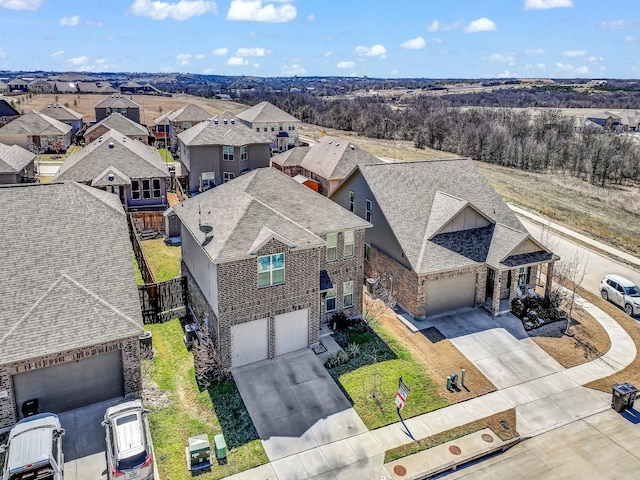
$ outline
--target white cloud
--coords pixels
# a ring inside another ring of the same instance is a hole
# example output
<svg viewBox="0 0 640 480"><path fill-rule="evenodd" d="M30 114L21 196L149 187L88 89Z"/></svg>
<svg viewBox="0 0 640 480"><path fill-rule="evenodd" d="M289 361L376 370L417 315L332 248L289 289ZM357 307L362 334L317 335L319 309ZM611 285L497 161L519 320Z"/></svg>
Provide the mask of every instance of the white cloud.
<svg viewBox="0 0 640 480"><path fill-rule="evenodd" d="M328 51L323 54L323 56L326 58L332 57L333 53L332 51Z"/></svg>
<svg viewBox="0 0 640 480"><path fill-rule="evenodd" d="M246 59L238 57L231 57L225 62L229 65L234 66L239 66L248 64L248 62Z"/></svg>
<svg viewBox="0 0 640 480"><path fill-rule="evenodd" d="M604 62L604 58L603 57L591 56L587 59L590 63Z"/></svg>
<svg viewBox="0 0 640 480"><path fill-rule="evenodd" d="M55 52L50 55L51 58L55 58L59 56L64 54L64 50L60 50Z"/></svg>
<svg viewBox="0 0 640 480"><path fill-rule="evenodd" d="M599 27L605 29L620 29L629 28L633 26L633 22L631 22L624 20L615 20L613 21L604 21L599 24Z"/></svg>
<svg viewBox="0 0 640 480"><path fill-rule="evenodd" d="M183 66L185 65L189 65L191 60L192 56L193 55L185 53L181 53L177 55L176 56L176 60L178 64Z"/></svg>
<svg viewBox="0 0 640 480"><path fill-rule="evenodd" d="M425 48L426 44L425 40L423 37L419 36L418 37L406 41L401 44L400 47L404 49L414 50L421 49Z"/></svg>
<svg viewBox="0 0 640 480"><path fill-rule="evenodd" d="M312 13L307 16L307 21L310 22L314 21L315 19L315 14Z"/></svg>
<svg viewBox="0 0 640 480"><path fill-rule="evenodd" d="M523 53L527 56L541 56L545 54L546 52L545 50L541 48L536 48L538 49L526 49Z"/></svg>
<svg viewBox="0 0 640 480"><path fill-rule="evenodd" d="M590 72L588 67L584 66L574 67L573 65L566 63L556 62L555 64L556 70L562 72L568 76L581 75L585 75Z"/></svg>
<svg viewBox="0 0 640 480"><path fill-rule="evenodd" d="M524 9L527 10L552 9L555 8L569 8L574 6L572 0L525 0Z"/></svg>
<svg viewBox="0 0 640 480"><path fill-rule="evenodd" d="M355 65L356 65L354 61L340 61L336 66L337 68L344 69L350 69L355 67Z"/></svg>
<svg viewBox="0 0 640 480"><path fill-rule="evenodd" d="M379 44L376 44L371 47L359 46L356 47L356 51L359 56L378 57L382 58L382 59L386 58L386 50L384 46Z"/></svg>
<svg viewBox="0 0 640 480"><path fill-rule="evenodd" d="M625 37L624 41L628 43L631 43L640 42L640 37L636 37L628 35L628 36Z"/></svg>
<svg viewBox="0 0 640 480"><path fill-rule="evenodd" d="M399 70L395 69L390 72L392 76L398 76L399 74Z"/></svg>
<svg viewBox="0 0 640 480"><path fill-rule="evenodd" d="M284 65L280 68L282 74L286 76L301 75L305 75L306 73L306 69L300 65L298 64L293 64L291 65Z"/></svg>
<svg viewBox="0 0 640 480"><path fill-rule="evenodd" d="M515 53L495 53L489 56L489 61L493 63L506 63L511 66L515 65Z"/></svg>
<svg viewBox="0 0 640 480"><path fill-rule="evenodd" d="M104 26L102 22L98 21L91 21L87 20L86 22L85 20L85 24L91 27L97 28L101 28Z"/></svg>
<svg viewBox="0 0 640 480"><path fill-rule="evenodd" d="M573 72L580 75L584 75L589 73L589 71L588 67L584 66L583 66L576 68Z"/></svg>
<svg viewBox="0 0 640 480"><path fill-rule="evenodd" d="M79 23L79 16L75 16L67 17L63 17L59 19L59 25L62 26L76 27Z"/></svg>
<svg viewBox="0 0 640 480"><path fill-rule="evenodd" d="M203 54L198 54L194 55L194 58L197 59L204 59L205 57L205 55Z"/></svg>
<svg viewBox="0 0 640 480"><path fill-rule="evenodd" d="M68 59L68 62L72 64L73 65L82 65L88 62L89 58L85 56L81 56L79 57L75 57Z"/></svg>
<svg viewBox="0 0 640 480"><path fill-rule="evenodd" d="M102 58L99 58L95 60L95 63L99 65L104 65L106 63L106 59Z"/></svg>
<svg viewBox="0 0 640 480"><path fill-rule="evenodd" d="M212 51L212 54L216 56L222 56L227 54L228 52L228 48L222 47L224 48L217 48Z"/></svg>
<svg viewBox="0 0 640 480"><path fill-rule="evenodd" d="M252 66L256 69L260 68L260 63L253 63Z"/></svg>
<svg viewBox="0 0 640 480"><path fill-rule="evenodd" d="M217 13L217 7L215 1L199 0L180 0L176 3L171 3L162 1L142 0L135 0L129 10L133 15L142 16L147 16L155 20L163 20L169 18L180 21L188 19L195 16L199 16L209 12Z"/></svg>
<svg viewBox="0 0 640 480"><path fill-rule="evenodd" d="M564 51L563 56L571 58L576 58L583 57L587 54L585 50L573 50L569 51Z"/></svg>
<svg viewBox="0 0 640 480"><path fill-rule="evenodd" d="M547 69L546 68L546 64L542 63L538 63L536 66L536 68L543 70Z"/></svg>
<svg viewBox="0 0 640 480"><path fill-rule="evenodd" d="M2 59L6 57L6 55L4 51L0 48L0 59Z"/></svg>
<svg viewBox="0 0 640 480"><path fill-rule="evenodd" d="M456 30L462 27L463 23L462 21L457 21L453 23L449 24L443 23L436 19L426 26L426 28L429 32L434 33L440 31L446 32Z"/></svg>
<svg viewBox="0 0 640 480"><path fill-rule="evenodd" d="M0 6L8 9L19 10L38 10L41 5L41 0L0 0Z"/></svg>
<svg viewBox="0 0 640 480"><path fill-rule="evenodd" d="M206 68L208 69L203 69L202 72L204 74L212 74L214 71L214 69L210 68Z"/></svg>
<svg viewBox="0 0 640 480"><path fill-rule="evenodd" d="M241 57L246 57L250 56L255 57L261 57L272 52L261 47L256 48L239 48L236 52L236 56Z"/></svg>
<svg viewBox="0 0 640 480"><path fill-rule="evenodd" d="M513 73L508 70L505 71L497 75L498 78L514 78L519 76L515 73Z"/></svg>
<svg viewBox="0 0 640 480"><path fill-rule="evenodd" d="M469 25L465 28L465 32L472 33L493 31L497 30L496 24L491 20L485 17L483 17L469 23Z"/></svg>
<svg viewBox="0 0 640 480"><path fill-rule="evenodd" d="M297 15L296 7L286 2L277 7L273 4L263 4L263 0L232 0L226 19L234 21L248 21L272 23L282 23L291 21L295 19Z"/></svg>

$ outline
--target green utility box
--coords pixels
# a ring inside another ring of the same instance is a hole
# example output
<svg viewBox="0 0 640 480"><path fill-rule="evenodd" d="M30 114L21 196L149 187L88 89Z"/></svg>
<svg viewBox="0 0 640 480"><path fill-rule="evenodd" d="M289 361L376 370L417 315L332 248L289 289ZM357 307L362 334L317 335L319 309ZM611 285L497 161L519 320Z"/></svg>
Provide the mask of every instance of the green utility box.
<svg viewBox="0 0 640 480"><path fill-rule="evenodd" d="M217 458L219 463L223 462L227 456L227 447L225 439L223 434L218 434L214 436L214 440L216 453Z"/></svg>
<svg viewBox="0 0 640 480"><path fill-rule="evenodd" d="M188 438L188 465L190 470L198 470L211 467L210 454L211 452L209 439L207 434L200 435Z"/></svg>

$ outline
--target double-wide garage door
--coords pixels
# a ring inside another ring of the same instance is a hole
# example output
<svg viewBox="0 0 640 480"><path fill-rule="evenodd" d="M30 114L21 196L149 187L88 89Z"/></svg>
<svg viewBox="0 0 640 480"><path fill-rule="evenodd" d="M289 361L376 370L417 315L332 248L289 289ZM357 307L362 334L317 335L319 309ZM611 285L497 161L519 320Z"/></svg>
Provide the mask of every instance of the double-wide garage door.
<svg viewBox="0 0 640 480"><path fill-rule="evenodd" d="M463 307L471 306L475 306L476 277L476 273L457 277L438 280L429 282L427 296L427 315L431 315Z"/></svg>
<svg viewBox="0 0 640 480"><path fill-rule="evenodd" d="M69 362L13 375L13 381L17 408L20 410L24 401L37 398L39 402L39 410L58 413L106 400L124 396L121 354L118 350L105 354L86 358L76 362Z"/></svg>

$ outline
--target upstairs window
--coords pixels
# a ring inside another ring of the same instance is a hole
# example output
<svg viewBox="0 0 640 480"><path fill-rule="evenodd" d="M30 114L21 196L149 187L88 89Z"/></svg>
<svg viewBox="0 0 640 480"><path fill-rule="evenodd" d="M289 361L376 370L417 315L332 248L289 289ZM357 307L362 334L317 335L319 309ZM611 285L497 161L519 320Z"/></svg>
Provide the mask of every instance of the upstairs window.
<svg viewBox="0 0 640 480"><path fill-rule="evenodd" d="M182 128L185 130L191 128L192 124L191 122L182 122Z"/></svg>
<svg viewBox="0 0 640 480"><path fill-rule="evenodd" d="M364 257L366 261L370 261L371 259L371 247L370 245L365 243L364 253Z"/></svg>
<svg viewBox="0 0 640 480"><path fill-rule="evenodd" d="M355 196L355 192L351 191L349 193L349 210L350 212L354 212Z"/></svg>
<svg viewBox="0 0 640 480"><path fill-rule="evenodd" d="M370 200L366 200L366 211L365 220L369 222L371 221L372 209L372 203Z"/></svg>
<svg viewBox="0 0 640 480"><path fill-rule="evenodd" d="M135 200L139 200L140 198L140 182L137 180L132 180L131 186L132 192L132 199Z"/></svg>
<svg viewBox="0 0 640 480"><path fill-rule="evenodd" d="M344 232L344 257L352 257L354 254L354 231L348 231Z"/></svg>
<svg viewBox="0 0 640 480"><path fill-rule="evenodd" d="M153 197L156 198L160 198L161 196L161 183L160 179L153 179Z"/></svg>
<svg viewBox="0 0 640 480"><path fill-rule="evenodd" d="M142 182L142 198L147 199L151 198L151 181L148 179L143 179Z"/></svg>
<svg viewBox="0 0 640 480"><path fill-rule="evenodd" d="M223 146L223 160L228 161L233 161L234 159L234 147L232 146Z"/></svg>
<svg viewBox="0 0 640 480"><path fill-rule="evenodd" d="M327 245L326 250L326 261L335 261L337 258L337 247L338 233L331 233L327 235L326 241Z"/></svg>
<svg viewBox="0 0 640 480"><path fill-rule="evenodd" d="M248 146L246 145L244 145L240 147L241 160L247 160L248 158Z"/></svg>
<svg viewBox="0 0 640 480"><path fill-rule="evenodd" d="M258 257L258 287L267 287L275 285L283 284L285 280L285 260L283 252L278 254L269 255Z"/></svg>

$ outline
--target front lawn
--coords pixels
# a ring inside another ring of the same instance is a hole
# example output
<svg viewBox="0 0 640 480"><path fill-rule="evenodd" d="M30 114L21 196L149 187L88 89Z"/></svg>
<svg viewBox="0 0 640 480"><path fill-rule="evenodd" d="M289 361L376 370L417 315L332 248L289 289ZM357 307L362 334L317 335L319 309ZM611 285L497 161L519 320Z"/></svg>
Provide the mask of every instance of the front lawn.
<svg viewBox="0 0 640 480"><path fill-rule="evenodd" d="M143 370L145 379L145 400L149 413L150 425L160 477L173 480L190 479L191 475L186 468L185 449L189 437L206 433L209 437L215 460L213 440L216 434L223 433L228 447L227 465L221 466L214 462L211 472L201 475L203 479L219 479L267 463L268 459L235 384L232 380L200 392L195 379L192 354L186 350L182 338L182 330L179 320L175 319L163 324L146 325L147 329L152 332L155 354L153 360L144 362Z"/></svg>
<svg viewBox="0 0 640 480"><path fill-rule="evenodd" d="M399 421L395 402L400 376L410 389L405 407L402 411L403 418L412 417L447 406L449 402L438 393L438 387L428 375L423 365L416 361L406 347L402 344L381 325L377 324L371 329L360 326L351 327L336 333L336 340L348 351L354 352L353 358L337 366L328 365L330 373L352 402L355 410L369 429L373 429Z"/></svg>
<svg viewBox="0 0 640 480"><path fill-rule="evenodd" d="M157 283L175 278L178 274L180 270L181 247L167 246L162 239L154 239L152 240L145 240L141 242L142 247L152 272Z"/></svg>
<svg viewBox="0 0 640 480"><path fill-rule="evenodd" d="M165 163L171 162L175 162L174 158L172 154L169 150L165 149L159 149L157 150L162 159Z"/></svg>

